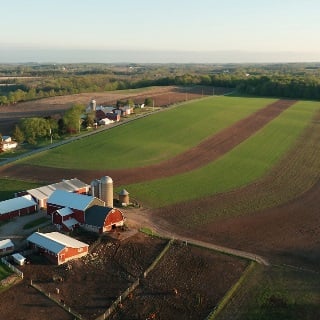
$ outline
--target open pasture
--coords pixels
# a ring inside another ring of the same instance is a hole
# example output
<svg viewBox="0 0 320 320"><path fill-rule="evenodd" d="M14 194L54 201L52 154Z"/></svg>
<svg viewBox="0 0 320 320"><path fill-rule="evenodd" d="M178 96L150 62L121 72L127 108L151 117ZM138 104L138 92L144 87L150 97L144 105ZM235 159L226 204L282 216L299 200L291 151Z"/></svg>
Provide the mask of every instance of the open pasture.
<svg viewBox="0 0 320 320"><path fill-rule="evenodd" d="M242 98L216 96L212 98L208 98L184 104L165 112L161 112L133 122L69 144L55 149L23 161L25 163L56 168L68 168L84 170L93 170L133 168L161 162L195 146L201 141L260 109L275 101L274 99Z"/></svg>
<svg viewBox="0 0 320 320"><path fill-rule="evenodd" d="M241 288L230 301L227 308L221 312L218 318L220 320L227 320L231 319L238 320L258 320L299 319L319 319L320 315L319 302L319 293L320 283L319 278L316 274L303 272L298 270L275 267L267 268L257 265L247 281L246 285Z"/></svg>
<svg viewBox="0 0 320 320"><path fill-rule="evenodd" d="M152 207L159 207L166 206L171 204L205 197L217 193L229 191L243 186L259 179L275 166L280 159L293 147L297 139L308 125L319 107L318 103L306 102L298 102L267 125L253 136L242 143L221 158L216 161L196 170L172 177L126 186L126 188L144 203Z"/></svg>

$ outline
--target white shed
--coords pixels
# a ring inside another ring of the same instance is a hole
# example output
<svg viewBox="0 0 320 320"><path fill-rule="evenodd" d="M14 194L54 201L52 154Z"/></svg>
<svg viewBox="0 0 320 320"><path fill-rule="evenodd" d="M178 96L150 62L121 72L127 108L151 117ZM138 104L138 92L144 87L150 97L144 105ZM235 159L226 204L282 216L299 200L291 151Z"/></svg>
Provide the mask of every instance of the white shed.
<svg viewBox="0 0 320 320"><path fill-rule="evenodd" d="M25 262L26 258L20 254L18 253L14 253L16 254L12 254L12 255L14 262L21 266L25 264Z"/></svg>

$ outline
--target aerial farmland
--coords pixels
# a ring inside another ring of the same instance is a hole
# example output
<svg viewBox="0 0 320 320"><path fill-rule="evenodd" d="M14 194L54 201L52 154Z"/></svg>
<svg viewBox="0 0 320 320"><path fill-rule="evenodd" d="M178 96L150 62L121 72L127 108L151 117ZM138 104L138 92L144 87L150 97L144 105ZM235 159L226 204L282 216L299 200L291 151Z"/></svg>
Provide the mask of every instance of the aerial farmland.
<svg viewBox="0 0 320 320"><path fill-rule="evenodd" d="M269 315L273 312L305 314L307 304L314 305L319 297L319 281L314 282L313 275L320 271L318 208L317 204L320 152L316 146L319 139L320 106L318 102L286 99L227 96L198 96L198 100L186 101L143 118L35 155L0 168L1 184L9 187L3 189L3 197L18 184L20 189L25 185L42 185L66 178L77 177L87 183L104 175L112 176L118 190L127 189L140 207L124 209L128 227L134 229L145 229L152 237L157 234L173 239L182 239L182 243L173 247L158 266L157 277L154 273L142 283L129 299L123 301L119 310L110 319L126 319L129 310L135 310L135 319L155 315L169 320L175 309L179 310L180 318L176 316L171 319L183 319L190 312L184 304L183 290L187 291L186 279L174 276L184 262L196 268L212 268L214 275L223 274L220 281L212 275L196 278L199 284L193 286L191 305L199 310L191 319L203 319L218 308L217 319L227 319L231 312L236 312L239 319L248 319L248 312L259 310L260 315ZM193 240L218 245L221 251L235 250L250 254L249 260L235 254L232 258L218 254L215 259L207 252L195 248L189 249L200 256L197 261L183 251ZM166 242L148 240L155 244L154 251L147 253L149 259L141 261L137 271L133 272L119 256L118 263L137 279L159 253ZM100 297L111 301L104 305L88 305L94 312L75 307L76 312L90 319L94 319L105 310L119 293L112 297L106 292ZM131 246L129 237L123 246L105 238L101 248L108 256L108 248ZM119 271L117 292L124 289L134 280ZM208 290L206 295L199 288L211 278L218 290L215 296ZM67 288L63 286L65 294L63 301L72 306L77 305L77 299L71 301ZM292 291L293 284L299 285L311 295L301 295ZM41 271L37 280L40 286L51 276ZM316 319L320 312L316 308L310 307L310 319ZM221 311L218 306L228 292L230 298ZM164 277L171 282L165 287L161 287L159 280ZM43 290L54 290L52 283L42 285ZM144 242L144 237L133 238L134 243ZM173 273L169 275L163 274L169 265ZM264 258L265 264L248 261L258 261L257 257ZM110 261L98 262L105 269ZM26 267L27 274L33 271L31 265ZM268 292L263 291L262 282L266 284ZM111 281L101 275L100 281ZM168 299L168 310L162 299ZM78 271L79 265L74 264L73 269ZM256 294L257 300L249 299ZM269 313L263 308L269 308Z"/></svg>

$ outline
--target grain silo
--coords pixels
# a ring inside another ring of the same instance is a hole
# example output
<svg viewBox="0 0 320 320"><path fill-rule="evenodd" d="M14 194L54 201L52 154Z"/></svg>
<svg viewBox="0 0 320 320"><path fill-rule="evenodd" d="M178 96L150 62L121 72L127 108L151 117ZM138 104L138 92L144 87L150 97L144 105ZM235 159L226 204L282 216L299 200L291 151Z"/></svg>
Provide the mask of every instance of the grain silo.
<svg viewBox="0 0 320 320"><path fill-rule="evenodd" d="M105 202L107 207L109 207L113 208L113 182L112 178L108 176L105 176L100 179L100 196L99 198Z"/></svg>
<svg viewBox="0 0 320 320"><path fill-rule="evenodd" d="M96 111L96 100L92 99L90 103L90 106L92 111Z"/></svg>
<svg viewBox="0 0 320 320"><path fill-rule="evenodd" d="M97 179L93 180L90 184L91 188L91 195L94 197L99 198L100 194L98 193L100 193L100 189L99 184L100 186L100 181Z"/></svg>
<svg viewBox="0 0 320 320"><path fill-rule="evenodd" d="M130 202L129 198L129 194L127 190L123 189L118 193L119 201L119 203L125 206L129 204Z"/></svg>

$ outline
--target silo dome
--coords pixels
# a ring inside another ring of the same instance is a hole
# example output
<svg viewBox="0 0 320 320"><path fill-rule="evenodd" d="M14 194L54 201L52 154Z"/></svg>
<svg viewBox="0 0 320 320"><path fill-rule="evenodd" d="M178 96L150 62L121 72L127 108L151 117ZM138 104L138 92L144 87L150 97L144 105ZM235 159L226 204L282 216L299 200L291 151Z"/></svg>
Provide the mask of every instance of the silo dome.
<svg viewBox="0 0 320 320"><path fill-rule="evenodd" d="M105 177L102 177L100 181L102 182L100 183L106 184L113 183L113 182L112 178L108 176L103 176Z"/></svg>

